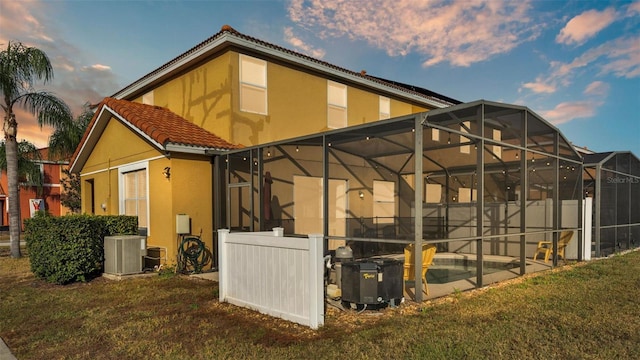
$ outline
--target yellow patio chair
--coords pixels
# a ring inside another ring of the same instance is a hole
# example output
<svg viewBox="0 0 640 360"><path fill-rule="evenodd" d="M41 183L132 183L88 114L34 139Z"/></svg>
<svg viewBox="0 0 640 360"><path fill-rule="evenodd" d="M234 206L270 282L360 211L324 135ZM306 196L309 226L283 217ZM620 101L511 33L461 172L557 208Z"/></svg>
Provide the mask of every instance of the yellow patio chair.
<svg viewBox="0 0 640 360"><path fill-rule="evenodd" d="M549 259L553 252L553 245L551 241L539 241L534 255L533 260L536 260L539 253L545 253L544 262L547 263ZM558 251L558 256L564 258L565 260L564 251L573 236L574 231L562 231L559 238L557 247Z"/></svg>
<svg viewBox="0 0 640 360"><path fill-rule="evenodd" d="M433 244L422 244L422 282L424 283L425 291L427 295L429 294L426 277L427 270L432 263L436 252L436 246ZM403 278L404 282L414 280L415 276L414 261L415 263L414 248L414 244L410 244L405 247L404 252L404 273Z"/></svg>

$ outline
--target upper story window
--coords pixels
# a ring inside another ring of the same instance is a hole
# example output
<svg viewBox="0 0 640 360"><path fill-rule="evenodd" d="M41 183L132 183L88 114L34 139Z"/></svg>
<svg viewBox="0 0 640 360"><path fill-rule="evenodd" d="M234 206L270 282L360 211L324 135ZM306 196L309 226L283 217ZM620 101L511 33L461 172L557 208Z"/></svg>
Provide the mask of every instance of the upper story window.
<svg viewBox="0 0 640 360"><path fill-rule="evenodd" d="M240 110L242 111L266 115L267 113L267 62L263 60L240 54Z"/></svg>
<svg viewBox="0 0 640 360"><path fill-rule="evenodd" d="M389 119L390 117L390 99L386 97L380 96L379 97L379 118L380 120L385 119Z"/></svg>
<svg viewBox="0 0 640 360"><path fill-rule="evenodd" d="M142 97L142 103L148 105L154 105L154 93L155 92L151 91L147 93L145 93Z"/></svg>
<svg viewBox="0 0 640 360"><path fill-rule="evenodd" d="M328 111L327 124L328 128L334 129L337 128L343 128L347 126L347 86L339 83L327 80L327 85Z"/></svg>

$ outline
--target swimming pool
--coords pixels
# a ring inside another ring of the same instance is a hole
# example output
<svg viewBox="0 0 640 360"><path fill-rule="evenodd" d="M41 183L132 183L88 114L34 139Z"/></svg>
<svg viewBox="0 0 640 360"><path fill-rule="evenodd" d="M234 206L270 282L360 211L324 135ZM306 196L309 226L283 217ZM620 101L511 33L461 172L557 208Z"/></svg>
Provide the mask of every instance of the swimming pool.
<svg viewBox="0 0 640 360"><path fill-rule="evenodd" d="M471 258L464 256L451 256L451 255L440 257L436 256L433 263L429 268L427 272L427 284L444 284L452 282L476 277L476 270L477 262L475 258ZM502 271L518 268L520 265L517 260L509 259L505 259L505 261L484 261L483 264L484 275L486 275Z"/></svg>

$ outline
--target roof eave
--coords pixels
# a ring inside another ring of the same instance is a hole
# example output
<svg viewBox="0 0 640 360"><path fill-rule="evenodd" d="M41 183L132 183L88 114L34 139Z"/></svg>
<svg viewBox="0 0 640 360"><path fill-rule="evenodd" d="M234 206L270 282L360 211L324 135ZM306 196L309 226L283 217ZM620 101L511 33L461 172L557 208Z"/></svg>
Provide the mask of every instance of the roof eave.
<svg viewBox="0 0 640 360"><path fill-rule="evenodd" d="M72 173L79 173L88 158L89 154L85 152L87 148L93 149L98 140L95 134L103 131L104 127L102 119L105 114L106 106L102 106L98 115L96 119L85 140L81 143L81 147L79 151L78 150L78 155L74 158L69 170ZM100 125L102 129L97 129Z"/></svg>
<svg viewBox="0 0 640 360"><path fill-rule="evenodd" d="M86 140L82 144L82 146L79 152L70 168L70 172L79 172L90 155L85 153L86 149L93 149L97 143L100 135L106 126L106 121L112 117L117 118L120 122L154 146L160 151L166 150L163 145L156 141L143 131L131 123L119 114L116 111L105 104L102 108Z"/></svg>
<svg viewBox="0 0 640 360"><path fill-rule="evenodd" d="M154 74L143 77L124 89L116 93L112 97L122 99L138 94L150 85L178 73L192 64L230 45L234 45L239 47L256 51L287 62L330 75L371 88L435 108L444 108L453 105L443 100L438 101L400 90L366 78L334 69L323 64L263 45L227 32L213 40L208 44L172 64L166 68Z"/></svg>
<svg viewBox="0 0 640 360"><path fill-rule="evenodd" d="M168 152L184 153L193 154L207 155L207 152L210 148L207 147L186 145L182 144L166 143L164 146L164 150Z"/></svg>

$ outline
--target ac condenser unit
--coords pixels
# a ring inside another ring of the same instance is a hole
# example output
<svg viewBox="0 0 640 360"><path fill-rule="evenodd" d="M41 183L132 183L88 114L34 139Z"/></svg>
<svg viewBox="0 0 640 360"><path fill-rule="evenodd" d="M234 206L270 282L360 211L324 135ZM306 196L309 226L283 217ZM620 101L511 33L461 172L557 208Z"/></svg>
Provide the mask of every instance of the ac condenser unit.
<svg viewBox="0 0 640 360"><path fill-rule="evenodd" d="M143 256L146 255L146 237L135 235L120 235L116 236L106 236L104 239L104 253L105 257L104 272L109 274L122 275L141 273L143 268Z"/></svg>

